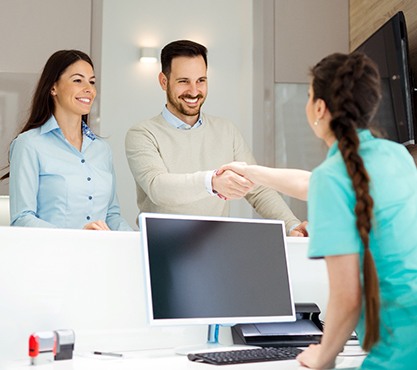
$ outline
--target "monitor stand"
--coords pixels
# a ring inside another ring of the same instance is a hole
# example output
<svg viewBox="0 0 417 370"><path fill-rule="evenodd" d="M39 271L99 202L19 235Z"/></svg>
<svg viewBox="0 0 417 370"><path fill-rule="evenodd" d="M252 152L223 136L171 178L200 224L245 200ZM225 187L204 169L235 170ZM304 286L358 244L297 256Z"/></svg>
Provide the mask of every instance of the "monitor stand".
<svg viewBox="0 0 417 370"><path fill-rule="evenodd" d="M215 351L221 350L223 348L231 347L228 345L224 345L219 342L219 324L212 324L208 326L207 342L203 344L192 346L184 346L175 348L175 353L181 355L186 355L190 353L195 353Z"/></svg>

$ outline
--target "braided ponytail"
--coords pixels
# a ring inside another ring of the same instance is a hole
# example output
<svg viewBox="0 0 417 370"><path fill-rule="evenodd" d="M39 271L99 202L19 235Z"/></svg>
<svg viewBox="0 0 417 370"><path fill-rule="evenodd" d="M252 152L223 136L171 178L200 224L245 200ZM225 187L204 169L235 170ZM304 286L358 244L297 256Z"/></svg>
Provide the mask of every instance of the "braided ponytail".
<svg viewBox="0 0 417 370"><path fill-rule="evenodd" d="M370 121L374 115L380 99L379 80L379 74L372 61L364 55L359 53L348 55L334 54L322 60L316 67L312 69L314 96L323 99L332 115L330 128L338 141L338 147L345 163L348 175L351 179L356 199L355 211L356 217L356 226L364 247L363 266L365 301L365 333L363 348L368 352L379 339L379 312L380 306L378 277L374 261L369 246L369 236L372 226L373 206L374 202L370 194L370 179L359 152L359 140L356 129L361 128L368 128ZM329 88L325 88L329 80L333 82ZM320 92L317 96L316 91ZM333 72L332 76L328 75Z"/></svg>
<svg viewBox="0 0 417 370"><path fill-rule="evenodd" d="M378 278L373 258L369 246L369 234L372 226L371 222L372 218L373 200L369 193L369 184L370 180L361 158L358 153L359 144L359 140L355 130L351 126L341 130L336 130L340 133L345 132L338 138L339 142L338 146L343 158L355 192L356 198L355 212L356 216L356 225L362 242L364 246L363 268L365 299L365 335L363 344L364 350L369 350L379 339L379 307L380 307ZM339 122L331 121L335 125Z"/></svg>

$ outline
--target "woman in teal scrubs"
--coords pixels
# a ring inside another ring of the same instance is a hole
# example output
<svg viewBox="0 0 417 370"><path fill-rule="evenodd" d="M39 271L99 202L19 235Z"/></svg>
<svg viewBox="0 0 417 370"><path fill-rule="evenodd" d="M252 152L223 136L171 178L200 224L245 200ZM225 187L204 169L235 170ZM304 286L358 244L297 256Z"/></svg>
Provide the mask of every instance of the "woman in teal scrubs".
<svg viewBox="0 0 417 370"><path fill-rule="evenodd" d="M223 168L232 169L256 183L272 187L289 195L302 199L308 199L309 234L310 238L309 256L313 258L324 257L327 265L330 290L323 337L320 345L313 345L298 356L299 363L310 368L323 369L334 367L336 357L355 328L363 348L369 352L360 369L401 369L408 370L417 368L417 171L413 159L402 145L373 136L369 127L380 100L380 79L377 69L371 60L361 53L348 54L333 54L320 61L311 71L312 78L306 110L308 121L315 134L330 147L326 160L311 173L303 170L277 169L234 163Z"/></svg>

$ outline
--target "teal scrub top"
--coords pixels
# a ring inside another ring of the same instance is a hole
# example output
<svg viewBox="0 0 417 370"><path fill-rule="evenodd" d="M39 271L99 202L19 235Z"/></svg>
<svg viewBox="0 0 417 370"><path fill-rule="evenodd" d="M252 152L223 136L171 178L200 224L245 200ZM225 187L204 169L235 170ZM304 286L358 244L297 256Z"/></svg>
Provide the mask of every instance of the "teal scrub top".
<svg viewBox="0 0 417 370"><path fill-rule="evenodd" d="M373 347L362 365L361 369L410 369L417 368L417 171L415 163L405 147L394 142L373 137L369 130L359 130L360 145L359 152L370 177L370 191L374 201L373 219L370 237L370 249L375 262L379 280L381 306L380 315L380 341ZM357 230L354 209L356 202L351 180L347 173L344 162L336 142L330 147L326 160L312 172L308 197L308 213L310 242L309 249L309 257L313 258L358 253L363 257L363 246ZM364 334L364 308L357 327L358 338L362 341Z"/></svg>

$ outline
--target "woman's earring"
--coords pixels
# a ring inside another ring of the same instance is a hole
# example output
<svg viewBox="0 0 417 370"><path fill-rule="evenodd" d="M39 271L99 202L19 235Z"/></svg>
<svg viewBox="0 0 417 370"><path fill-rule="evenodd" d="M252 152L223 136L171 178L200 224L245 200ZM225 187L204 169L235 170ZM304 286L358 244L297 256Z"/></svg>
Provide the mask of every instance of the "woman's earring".
<svg viewBox="0 0 417 370"><path fill-rule="evenodd" d="M320 122L319 119L316 119L316 121L314 121L314 126L318 126Z"/></svg>

